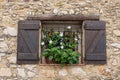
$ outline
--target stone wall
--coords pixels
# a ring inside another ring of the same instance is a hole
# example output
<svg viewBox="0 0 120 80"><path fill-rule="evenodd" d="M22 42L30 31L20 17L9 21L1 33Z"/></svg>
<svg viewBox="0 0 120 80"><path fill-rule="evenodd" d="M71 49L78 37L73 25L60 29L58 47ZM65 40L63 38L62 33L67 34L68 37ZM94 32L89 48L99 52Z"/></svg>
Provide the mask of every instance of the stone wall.
<svg viewBox="0 0 120 80"><path fill-rule="evenodd" d="M21 0L0 0L0 80L120 80L120 0L41 0L37 1ZM105 65L95 65L75 66L67 66L63 68L61 68L58 66L49 66L29 65L17 65L16 63L17 33L17 22L20 20L24 20L29 15L39 15L42 14L55 14L59 15L70 14L94 15L100 15L100 20L104 20L107 24L106 23L107 51L107 64ZM24 1L28 1L29 2L24 2Z"/></svg>

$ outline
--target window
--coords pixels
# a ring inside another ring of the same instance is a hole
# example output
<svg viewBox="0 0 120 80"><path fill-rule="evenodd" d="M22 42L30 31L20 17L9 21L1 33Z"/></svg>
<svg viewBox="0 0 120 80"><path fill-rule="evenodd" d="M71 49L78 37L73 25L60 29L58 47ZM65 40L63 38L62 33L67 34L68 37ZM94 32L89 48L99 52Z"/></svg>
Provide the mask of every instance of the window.
<svg viewBox="0 0 120 80"><path fill-rule="evenodd" d="M41 41L42 39L41 44L43 46L39 47L41 48L41 55L42 55L46 52L45 56L41 56L41 63L45 64L56 63L71 63L72 65L72 63L76 64L74 63L80 63L81 65L81 40L82 34L81 36L82 31L81 33L82 25L82 21L42 21L41 34ZM69 58L72 58L72 56L70 56L69 50L72 53L78 54L78 56L79 58L76 57L76 55L73 55L74 59L73 60ZM52 60L51 62L46 58L51 58ZM65 58L65 61L65 62L63 62L64 60L64 59L60 58L63 57ZM57 53L54 53L55 52ZM57 54L59 55L56 55Z"/></svg>
<svg viewBox="0 0 120 80"><path fill-rule="evenodd" d="M66 27L70 26L73 33L75 30L75 34L77 34L78 29L80 32L80 40L79 40L81 44L79 45L77 45L78 51L82 52L81 53L81 59L78 60L81 60L80 63L93 64L105 64L106 62L106 43L105 26L105 22L103 21L99 21L99 18L95 16L80 16L76 15L78 16L51 16L43 17L45 16L39 17L29 17L28 20L20 21L19 20L18 27L18 38L17 55L17 63L20 64L28 64L39 63L44 63L45 60L41 56L42 50L44 50L43 47L40 47L41 43L40 42L43 38L43 32L41 32L43 28L47 31L49 32L51 29L55 29L52 31L63 32L65 31L66 35L67 34L65 30L66 30ZM78 37L78 36L79 35L75 36ZM40 55L39 53L40 51ZM76 48L75 49L76 51Z"/></svg>

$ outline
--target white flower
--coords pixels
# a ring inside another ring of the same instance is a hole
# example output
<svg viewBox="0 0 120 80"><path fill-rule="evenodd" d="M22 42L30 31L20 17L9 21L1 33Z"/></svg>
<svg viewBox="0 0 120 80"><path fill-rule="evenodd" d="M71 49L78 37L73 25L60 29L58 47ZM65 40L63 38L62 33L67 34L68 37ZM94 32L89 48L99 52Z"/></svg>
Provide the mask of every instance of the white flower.
<svg viewBox="0 0 120 80"><path fill-rule="evenodd" d="M41 45L44 45L46 43L42 42L41 41Z"/></svg>
<svg viewBox="0 0 120 80"><path fill-rule="evenodd" d="M76 41L79 39L75 38L75 42Z"/></svg>
<svg viewBox="0 0 120 80"><path fill-rule="evenodd" d="M61 46L61 49L65 48L63 47L65 46Z"/></svg>
<svg viewBox="0 0 120 80"><path fill-rule="evenodd" d="M61 41L60 45L64 44L62 43Z"/></svg>
<svg viewBox="0 0 120 80"><path fill-rule="evenodd" d="M63 36L63 32L60 32L60 36L62 37Z"/></svg>
<svg viewBox="0 0 120 80"><path fill-rule="evenodd" d="M49 42L51 45L52 41L52 40L50 40Z"/></svg>
<svg viewBox="0 0 120 80"><path fill-rule="evenodd" d="M68 26L67 29L71 29L71 26Z"/></svg>

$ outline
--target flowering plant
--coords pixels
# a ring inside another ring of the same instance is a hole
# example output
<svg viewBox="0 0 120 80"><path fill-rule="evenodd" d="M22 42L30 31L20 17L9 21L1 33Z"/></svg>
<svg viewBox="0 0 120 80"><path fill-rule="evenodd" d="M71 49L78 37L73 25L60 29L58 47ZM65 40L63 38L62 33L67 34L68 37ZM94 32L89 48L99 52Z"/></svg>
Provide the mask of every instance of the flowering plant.
<svg viewBox="0 0 120 80"><path fill-rule="evenodd" d="M77 49L78 38L77 37L75 32L68 31L64 32L53 32L53 30L49 31L43 31L43 35L47 37L44 37L41 42L42 47L46 48L43 50L43 56L44 56L50 60L53 62L51 63L58 63L63 65L66 64L74 64L79 63L79 59L78 61L80 53L78 53L76 49ZM44 42L44 46L43 44Z"/></svg>

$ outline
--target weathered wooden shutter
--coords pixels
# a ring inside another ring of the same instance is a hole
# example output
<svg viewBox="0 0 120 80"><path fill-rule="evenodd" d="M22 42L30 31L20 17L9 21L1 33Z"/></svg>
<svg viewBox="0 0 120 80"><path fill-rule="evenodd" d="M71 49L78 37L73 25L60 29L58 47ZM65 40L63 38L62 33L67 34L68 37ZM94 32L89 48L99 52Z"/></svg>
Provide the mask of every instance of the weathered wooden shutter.
<svg viewBox="0 0 120 80"><path fill-rule="evenodd" d="M25 20L23 21L19 21L18 24L18 39L17 54L17 63L20 64L31 64L38 63L39 59L39 35L40 21L31 21Z"/></svg>
<svg viewBox="0 0 120 80"><path fill-rule="evenodd" d="M85 60L86 64L105 64L106 62L106 37L105 26L105 22L103 21L84 21L85 35Z"/></svg>

